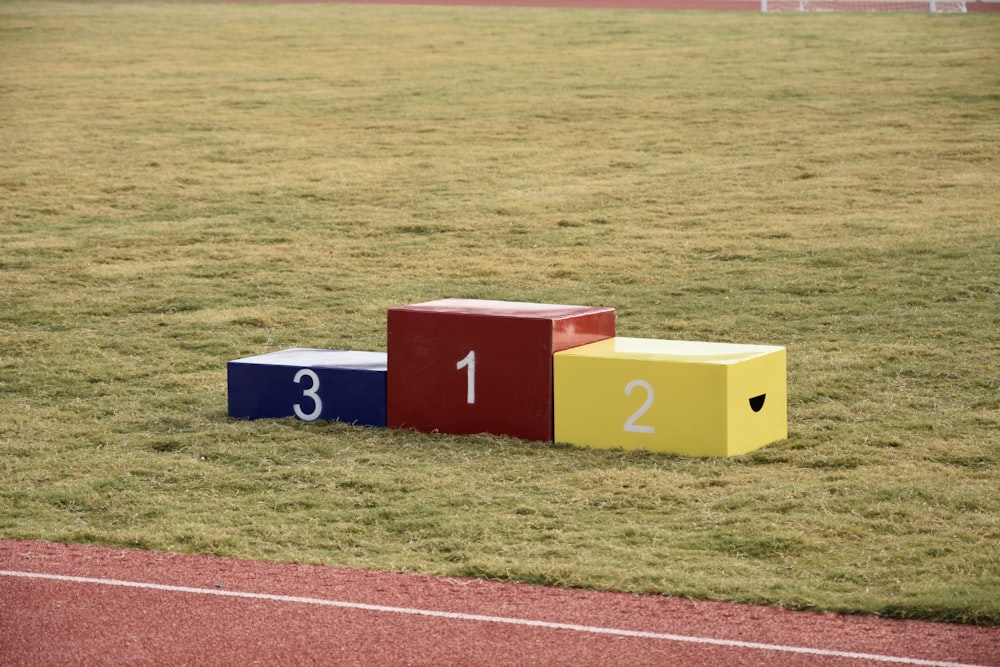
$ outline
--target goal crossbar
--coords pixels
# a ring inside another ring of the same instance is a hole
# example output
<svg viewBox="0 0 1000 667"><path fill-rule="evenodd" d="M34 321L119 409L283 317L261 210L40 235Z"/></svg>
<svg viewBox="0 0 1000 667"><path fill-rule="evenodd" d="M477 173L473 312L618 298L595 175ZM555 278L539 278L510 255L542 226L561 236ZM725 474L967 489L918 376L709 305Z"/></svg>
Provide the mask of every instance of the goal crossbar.
<svg viewBox="0 0 1000 667"><path fill-rule="evenodd" d="M957 13L966 13L966 0L761 0L761 12L773 12L902 12Z"/></svg>

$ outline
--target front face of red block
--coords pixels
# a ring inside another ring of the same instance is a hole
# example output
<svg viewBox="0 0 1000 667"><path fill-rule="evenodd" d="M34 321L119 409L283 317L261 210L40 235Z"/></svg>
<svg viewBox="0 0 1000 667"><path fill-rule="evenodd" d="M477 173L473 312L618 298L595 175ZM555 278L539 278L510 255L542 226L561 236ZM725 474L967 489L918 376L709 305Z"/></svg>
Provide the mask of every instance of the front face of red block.
<svg viewBox="0 0 1000 667"><path fill-rule="evenodd" d="M451 299L388 310L387 426L397 428L413 428L421 431L464 434L485 432L534 440L553 439L552 354L556 351L614 336L614 309Z"/></svg>

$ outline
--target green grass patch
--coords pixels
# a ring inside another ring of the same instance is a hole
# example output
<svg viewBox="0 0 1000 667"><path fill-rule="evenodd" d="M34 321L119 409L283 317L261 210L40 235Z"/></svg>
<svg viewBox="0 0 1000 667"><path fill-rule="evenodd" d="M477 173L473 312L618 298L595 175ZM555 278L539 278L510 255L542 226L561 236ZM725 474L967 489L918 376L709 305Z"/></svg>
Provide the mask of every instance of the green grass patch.
<svg viewBox="0 0 1000 667"><path fill-rule="evenodd" d="M0 11L0 535L500 579L985 624L1000 623L1000 293L1000 96L1000 18L987 15L782 15L321 5L3 2ZM292 421L240 422L226 416L225 361L293 346L384 350L386 308L448 296L615 306L621 335L787 345L790 438L746 456L718 461L584 449L486 436L455 437Z"/></svg>

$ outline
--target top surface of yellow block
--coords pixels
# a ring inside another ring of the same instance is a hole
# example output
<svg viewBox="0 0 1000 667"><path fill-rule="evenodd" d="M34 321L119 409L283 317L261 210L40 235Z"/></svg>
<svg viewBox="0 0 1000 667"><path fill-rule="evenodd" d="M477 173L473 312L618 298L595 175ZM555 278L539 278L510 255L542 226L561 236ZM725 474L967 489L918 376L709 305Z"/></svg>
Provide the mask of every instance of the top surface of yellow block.
<svg viewBox="0 0 1000 667"><path fill-rule="evenodd" d="M785 349L780 346L772 346L706 342L615 337L562 351L558 354L570 356L603 357L625 358L680 363L717 364L733 364Z"/></svg>

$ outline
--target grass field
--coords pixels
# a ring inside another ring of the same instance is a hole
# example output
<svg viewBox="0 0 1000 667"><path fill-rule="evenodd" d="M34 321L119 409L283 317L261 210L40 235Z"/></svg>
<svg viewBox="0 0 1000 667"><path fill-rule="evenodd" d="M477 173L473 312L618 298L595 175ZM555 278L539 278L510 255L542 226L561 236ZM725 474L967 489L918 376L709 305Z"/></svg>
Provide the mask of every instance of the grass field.
<svg viewBox="0 0 1000 667"><path fill-rule="evenodd" d="M43 539L533 582L986 624L1000 619L1000 15L783 15L319 5L0 2L0 537ZM226 417L226 361L294 346L384 351L387 307L450 296L614 306L620 335L785 345L788 349L789 439L743 457L707 460L578 448L487 436L457 437L286 420L243 422Z"/></svg>

